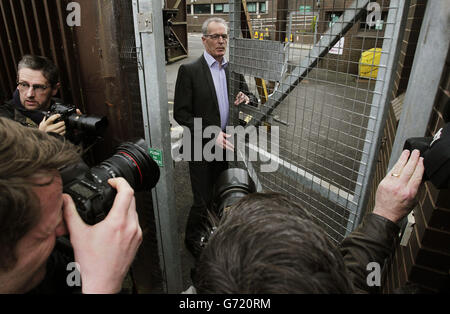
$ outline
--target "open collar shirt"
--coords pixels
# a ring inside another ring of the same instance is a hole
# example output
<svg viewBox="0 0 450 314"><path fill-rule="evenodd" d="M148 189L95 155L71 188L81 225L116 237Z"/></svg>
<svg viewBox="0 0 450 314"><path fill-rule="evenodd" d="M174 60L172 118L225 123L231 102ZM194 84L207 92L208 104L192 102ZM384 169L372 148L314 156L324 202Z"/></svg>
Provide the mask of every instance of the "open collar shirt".
<svg viewBox="0 0 450 314"><path fill-rule="evenodd" d="M229 113L229 104L227 84L226 75L225 70L228 65L228 62L224 56L221 64L208 53L205 50L204 55L205 59L209 67L213 80L217 97L219 108L221 120L221 127L224 131L228 123Z"/></svg>

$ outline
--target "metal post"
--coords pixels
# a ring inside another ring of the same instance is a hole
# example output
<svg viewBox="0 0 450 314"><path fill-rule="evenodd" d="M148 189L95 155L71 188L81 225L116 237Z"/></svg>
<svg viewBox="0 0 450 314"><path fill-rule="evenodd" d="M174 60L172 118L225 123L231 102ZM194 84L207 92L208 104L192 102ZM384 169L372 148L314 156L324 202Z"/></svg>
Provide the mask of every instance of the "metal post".
<svg viewBox="0 0 450 314"><path fill-rule="evenodd" d="M175 205L173 177L173 162L171 156L171 146L169 116L167 107L168 101L166 79L164 44L164 32L161 0L133 0L133 9L136 43L138 55L140 87L146 140L155 151L156 155L160 154L161 168L161 178L153 193L153 201L159 254L165 288L168 293L180 293L182 289L181 263L180 259L179 238Z"/></svg>
<svg viewBox="0 0 450 314"><path fill-rule="evenodd" d="M416 51L409 82L399 123L388 168L391 169L401 154L406 140L412 137L420 137L424 136L431 116L433 106L435 102L446 61L449 49L450 37L449 29L450 25L450 7L447 1L428 1L419 37Z"/></svg>
<svg viewBox="0 0 450 314"><path fill-rule="evenodd" d="M381 57L377 80L375 88L367 130L355 192L355 199L359 199L357 212L350 212L347 232L352 231L359 223L366 208L369 196L370 187L375 169L376 161L381 143L380 139L383 131L382 127L385 123L388 110L387 109L390 104L392 95L391 91L394 83L394 75L395 67L398 62L403 32L405 28L408 12L410 0L391 0L390 7L386 25Z"/></svg>

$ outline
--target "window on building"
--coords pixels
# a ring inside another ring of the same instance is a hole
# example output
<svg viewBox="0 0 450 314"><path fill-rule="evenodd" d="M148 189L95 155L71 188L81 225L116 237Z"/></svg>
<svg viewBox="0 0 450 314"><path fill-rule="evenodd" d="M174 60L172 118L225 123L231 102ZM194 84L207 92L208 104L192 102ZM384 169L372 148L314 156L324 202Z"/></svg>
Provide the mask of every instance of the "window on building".
<svg viewBox="0 0 450 314"><path fill-rule="evenodd" d="M194 14L211 14L211 5L209 4L194 4Z"/></svg>
<svg viewBox="0 0 450 314"><path fill-rule="evenodd" d="M214 4L214 13L229 13L229 4L223 3L221 4Z"/></svg>
<svg viewBox="0 0 450 314"><path fill-rule="evenodd" d="M259 13L267 13L266 3L264 2L260 2L259 5Z"/></svg>
<svg viewBox="0 0 450 314"><path fill-rule="evenodd" d="M247 9L249 13L257 13L257 3L255 2L247 2Z"/></svg>
<svg viewBox="0 0 450 314"><path fill-rule="evenodd" d="M186 10L187 10L187 14L191 14L191 5L187 5Z"/></svg>

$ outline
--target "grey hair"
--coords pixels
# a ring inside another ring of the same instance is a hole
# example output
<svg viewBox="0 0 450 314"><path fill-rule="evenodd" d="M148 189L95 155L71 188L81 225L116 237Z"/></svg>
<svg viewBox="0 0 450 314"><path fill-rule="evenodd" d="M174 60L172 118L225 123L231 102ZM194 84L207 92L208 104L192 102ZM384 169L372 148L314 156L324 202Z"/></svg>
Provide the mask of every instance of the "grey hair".
<svg viewBox="0 0 450 314"><path fill-rule="evenodd" d="M41 71L43 76L47 79L51 86L54 87L59 81L59 71L55 64L51 60L47 58L42 56L30 55L25 55L20 61L18 65L18 73L22 69L26 68L32 70Z"/></svg>
<svg viewBox="0 0 450 314"><path fill-rule="evenodd" d="M214 22L222 24L226 27L227 33L228 31L228 25L226 21L222 18L214 17L208 19L203 23L202 30L203 35L208 35L208 27L210 23Z"/></svg>

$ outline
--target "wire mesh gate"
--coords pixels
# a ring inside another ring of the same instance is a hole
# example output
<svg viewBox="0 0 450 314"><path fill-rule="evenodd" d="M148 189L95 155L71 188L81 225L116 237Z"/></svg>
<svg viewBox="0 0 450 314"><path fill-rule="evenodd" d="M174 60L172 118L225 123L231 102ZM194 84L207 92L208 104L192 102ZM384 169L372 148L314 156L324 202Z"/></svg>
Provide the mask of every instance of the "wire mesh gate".
<svg viewBox="0 0 450 314"><path fill-rule="evenodd" d="M268 137L270 144L248 140L243 147L237 138L238 155L244 162L260 190L278 191L289 195L309 210L334 241L339 242L356 227L364 210L374 163L380 142L380 127L384 123L386 108L390 100L391 74L398 55L399 34L404 25L407 1L381 1L371 2L367 0L345 1L328 0L320 1L265 1L265 15L260 12L253 13L252 2L230 0L230 62L232 74L232 95L237 93L239 74L244 76L251 90L260 100L258 106L242 106L231 109L235 124L240 123L248 128L257 127L259 140ZM269 164L276 167L269 171L263 169ZM252 158L256 151L258 158Z"/></svg>

